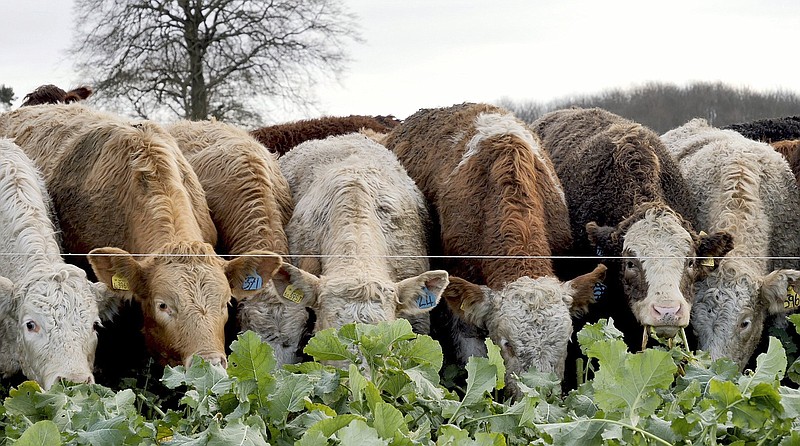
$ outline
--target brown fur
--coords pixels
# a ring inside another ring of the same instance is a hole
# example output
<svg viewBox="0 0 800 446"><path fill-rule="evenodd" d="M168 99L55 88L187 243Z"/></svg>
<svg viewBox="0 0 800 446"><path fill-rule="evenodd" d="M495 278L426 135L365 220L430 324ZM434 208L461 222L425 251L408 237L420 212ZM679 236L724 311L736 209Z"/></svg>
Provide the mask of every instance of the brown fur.
<svg viewBox="0 0 800 446"><path fill-rule="evenodd" d="M400 122L392 116L367 116L351 115L344 117L323 117L315 119L303 120L256 129L250 132L252 136L271 151L281 156L292 148L305 141L316 139L324 139L329 136L340 135L357 132L367 129L379 134L387 133Z"/></svg>
<svg viewBox="0 0 800 446"><path fill-rule="evenodd" d="M92 93L92 89L87 86L82 86L74 89L67 92L56 86L48 83L37 88L32 92L26 95L21 106L30 106L44 104L55 104L62 103L67 104L84 100L88 98Z"/></svg>
<svg viewBox="0 0 800 446"><path fill-rule="evenodd" d="M800 184L800 139L795 139L791 140L787 140L772 142L770 144L774 149L780 153L787 159L798 184Z"/></svg>
<svg viewBox="0 0 800 446"><path fill-rule="evenodd" d="M508 113L494 106L478 104L463 104L445 109L420 110L387 136L386 145L395 152L437 213L441 223L442 251L444 255L519 256L541 256L545 258L505 259L451 259L445 261L445 268L452 274L476 283L484 283L495 289L522 276L538 277L553 274L546 228L564 229L567 222L566 206L561 200L552 198L556 193L545 172L550 168L548 161L545 166L515 135L483 140L479 151L455 174L450 176L461 161L466 145L475 134L473 121L480 113ZM564 247L571 237L563 232L551 237Z"/></svg>

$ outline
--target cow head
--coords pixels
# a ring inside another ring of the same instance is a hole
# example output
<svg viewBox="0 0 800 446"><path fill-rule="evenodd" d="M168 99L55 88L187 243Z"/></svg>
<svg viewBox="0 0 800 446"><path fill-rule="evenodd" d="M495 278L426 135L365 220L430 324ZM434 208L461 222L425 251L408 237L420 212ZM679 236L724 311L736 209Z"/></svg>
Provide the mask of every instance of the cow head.
<svg viewBox="0 0 800 446"><path fill-rule="evenodd" d="M254 297L238 301L238 321L241 330L252 330L260 335L263 341L268 343L272 348L278 365L298 363L301 359L297 354L306 331L308 313L305 307L294 305L285 305L278 296L271 282L266 293L261 293Z"/></svg>
<svg viewBox="0 0 800 446"><path fill-rule="evenodd" d="M158 255L135 257L123 250L109 247L92 250L89 254L89 260L97 277L109 286L126 293L127 297L134 299L140 304L144 318L143 332L148 349L163 364L180 364L190 366L194 355L199 355L214 365L225 368L227 364L224 347L224 328L228 315L227 306L233 296L237 298L249 297L258 292L269 280L280 264L281 256L265 251L249 252L229 262L215 255L210 244L198 242L180 242L162 247Z"/></svg>
<svg viewBox="0 0 800 446"><path fill-rule="evenodd" d="M688 325L692 306L694 282L706 275L711 267L705 266L708 258L724 256L733 246L732 235L722 232L707 235L694 233L689 224L668 207L661 205L644 206L632 216L615 227L600 227L593 222L587 223L586 228L589 239L601 256L622 257L607 262L618 273L623 292L634 315L641 325L655 328L658 335L664 337L673 337L680 329Z"/></svg>
<svg viewBox="0 0 800 446"><path fill-rule="evenodd" d="M572 314L585 312L589 304L594 302L594 287L605 279L606 268L599 264L594 271L564 283L549 275L535 279L525 276L505 285L502 290L493 290L486 286L473 284L459 277L451 277L451 282L445 291L444 296L450 310L458 317L468 323L487 330L493 342L499 346L506 365L507 379L512 389L516 389L510 375L520 375L534 365L541 372L553 372L563 379L568 342L572 334Z"/></svg>
<svg viewBox="0 0 800 446"><path fill-rule="evenodd" d="M789 269L776 270L765 276L757 272L753 266L737 258L726 258L721 261L719 267L706 278L698 283L695 304L692 310L692 327L698 339L698 348L709 352L713 359L727 357L736 362L743 369L760 341L766 318L770 315L783 314L796 310L800 301L795 290L800 290L800 271Z"/></svg>
<svg viewBox="0 0 800 446"><path fill-rule="evenodd" d="M37 381L46 390L60 380L75 382L95 382L92 371L97 343L97 328L115 312L116 300L104 284L94 284L88 281L84 272L78 268L70 265L64 265L57 270L29 273L25 282L15 284L5 278L0 278L0 315L8 329L4 341L14 355L13 361L19 361L19 367L27 378Z"/></svg>
<svg viewBox="0 0 800 446"><path fill-rule="evenodd" d="M338 276L317 276L285 262L272 279L278 293L286 299L313 309L317 316L315 331L331 328L339 328L348 323L377 323L383 321L392 321L399 317L419 315L430 311L438 302L449 281L447 272L439 270L430 271L396 282L382 281L360 275Z"/></svg>

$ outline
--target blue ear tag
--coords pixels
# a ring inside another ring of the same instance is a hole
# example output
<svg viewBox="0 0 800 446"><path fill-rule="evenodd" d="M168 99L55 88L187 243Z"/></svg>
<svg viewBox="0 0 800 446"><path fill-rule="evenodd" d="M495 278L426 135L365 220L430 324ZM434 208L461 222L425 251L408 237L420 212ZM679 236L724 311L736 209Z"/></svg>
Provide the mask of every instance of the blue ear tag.
<svg viewBox="0 0 800 446"><path fill-rule="evenodd" d="M596 249L596 256L601 257L605 256L604 255L602 248L599 246L597 246Z"/></svg>
<svg viewBox="0 0 800 446"><path fill-rule="evenodd" d="M426 309L434 307L436 304L436 297L427 287L423 287L423 291L425 292L425 296L418 296L416 300L417 304L420 309Z"/></svg>
<svg viewBox="0 0 800 446"><path fill-rule="evenodd" d="M604 283L600 282L596 282L593 289L593 294L595 301L596 301L600 300L603 296L606 289L606 285Z"/></svg>
<svg viewBox="0 0 800 446"><path fill-rule="evenodd" d="M262 287L263 283L263 279L257 272L253 271L251 274L246 277L243 283L242 288L243 290L250 291L258 290Z"/></svg>

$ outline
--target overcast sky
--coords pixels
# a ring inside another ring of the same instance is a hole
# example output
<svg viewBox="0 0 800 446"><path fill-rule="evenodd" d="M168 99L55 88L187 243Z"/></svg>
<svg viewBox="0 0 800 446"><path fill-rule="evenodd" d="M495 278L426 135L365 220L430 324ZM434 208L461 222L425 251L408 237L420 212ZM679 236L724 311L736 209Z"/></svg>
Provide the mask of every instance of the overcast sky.
<svg viewBox="0 0 800 446"><path fill-rule="evenodd" d="M681 85L694 81L720 81L757 90L789 90L800 94L800 0L640 0L632 1L566 0L551 1L531 0L343 0L359 18L364 44L352 44L352 62L341 84L329 83L318 88L319 113L334 115L363 114L391 114L403 118L420 108L446 106L466 101L493 102L503 97L544 102L574 94L594 93L610 88L635 86L651 81L672 82ZM64 52L71 42L74 18L70 0L2 0L0 19L0 84L11 86L20 98L40 84L53 83L65 88L80 85ZM272 119L277 122L309 116L283 114Z"/></svg>

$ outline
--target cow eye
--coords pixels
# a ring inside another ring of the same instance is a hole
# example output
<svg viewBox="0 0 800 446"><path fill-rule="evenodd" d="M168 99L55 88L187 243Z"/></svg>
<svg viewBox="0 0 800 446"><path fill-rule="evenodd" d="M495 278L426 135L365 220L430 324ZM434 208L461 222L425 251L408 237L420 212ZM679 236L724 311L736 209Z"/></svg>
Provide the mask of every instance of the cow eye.
<svg viewBox="0 0 800 446"><path fill-rule="evenodd" d="M157 305L158 310L164 312L168 312L169 310L169 306L164 302L158 302Z"/></svg>
<svg viewBox="0 0 800 446"><path fill-rule="evenodd" d="M500 347L510 356L514 356L514 351L513 347L507 339L503 338L500 341Z"/></svg>
<svg viewBox="0 0 800 446"><path fill-rule="evenodd" d="M694 267L694 263L695 263L693 259L690 259L688 262L688 267L690 267L690 268Z"/></svg>
<svg viewBox="0 0 800 446"><path fill-rule="evenodd" d="M38 325L35 321L31 320L27 320L25 324L26 328L29 332L36 333L38 333L40 329Z"/></svg>
<svg viewBox="0 0 800 446"><path fill-rule="evenodd" d="M740 327L743 330L747 329L750 326L751 322L749 319L746 319L741 322Z"/></svg>
<svg viewBox="0 0 800 446"><path fill-rule="evenodd" d="M626 268L631 269L635 267L635 265L633 261L629 260L626 263Z"/></svg>

